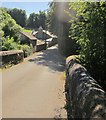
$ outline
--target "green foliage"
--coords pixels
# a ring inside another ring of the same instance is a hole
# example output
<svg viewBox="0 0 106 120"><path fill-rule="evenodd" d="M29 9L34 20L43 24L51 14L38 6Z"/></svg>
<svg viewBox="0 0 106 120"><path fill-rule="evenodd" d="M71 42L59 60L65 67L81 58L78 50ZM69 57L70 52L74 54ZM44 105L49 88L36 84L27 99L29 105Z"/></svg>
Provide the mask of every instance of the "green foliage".
<svg viewBox="0 0 106 120"><path fill-rule="evenodd" d="M47 28L49 31L55 33L53 34L57 34L58 28L58 22L56 14L57 12L56 8L57 8L58 3L54 2L50 2L52 3L49 3L49 8L47 12L47 17L46 24Z"/></svg>
<svg viewBox="0 0 106 120"><path fill-rule="evenodd" d="M83 64L87 67L89 71L100 83L104 82L104 84L106 84L104 80L104 68L105 58L104 53L105 55L105 49L104 42L106 38L106 26L106 2L80 2L72 3L72 1L69 5L72 10L76 11L76 17L69 22L71 22L70 33L71 38L77 42L80 46L81 48L79 52L80 52L80 59Z"/></svg>
<svg viewBox="0 0 106 120"><path fill-rule="evenodd" d="M14 50L18 49L18 45L15 41L14 43L14 39L7 36L6 38L2 38L2 50L4 51L11 50L16 49Z"/></svg>
<svg viewBox="0 0 106 120"><path fill-rule="evenodd" d="M45 24L46 18L46 16L45 11L39 11L38 15L37 13L36 15L34 12L30 14L30 15L27 21L27 27L35 29L37 29L41 26L42 26L44 30L46 26Z"/></svg>
<svg viewBox="0 0 106 120"><path fill-rule="evenodd" d="M5 36L10 36L10 38L13 37L14 41L18 42L19 40L19 33L21 29L21 27L20 26L16 24L15 20L13 20L9 14L2 8L0 8L1 13L0 11L1 20L0 18L1 26L1 28L3 32L2 36L7 37Z"/></svg>
<svg viewBox="0 0 106 120"><path fill-rule="evenodd" d="M23 29L24 33L25 32L31 33L33 31L29 29Z"/></svg>
<svg viewBox="0 0 106 120"><path fill-rule="evenodd" d="M38 21L38 17L37 19L38 15L39 14L31 13L27 21L27 27L31 28L35 27L39 27L35 25ZM36 23L35 21L36 19Z"/></svg>
<svg viewBox="0 0 106 120"><path fill-rule="evenodd" d="M31 48L29 46L25 44L26 45L22 45L21 48L23 51L27 51Z"/></svg>
<svg viewBox="0 0 106 120"><path fill-rule="evenodd" d="M25 44L23 45L21 45L20 49L24 51L24 57L26 57L30 55L30 53L31 55L33 51L32 50L32 46L29 46Z"/></svg>
<svg viewBox="0 0 106 120"><path fill-rule="evenodd" d="M0 20L0 24L1 22L0 27L1 33L0 31L2 46L1 44L1 49L4 51L13 50L17 50L19 49L24 51L24 55L25 57L29 55L33 52L32 49L32 47L27 45L21 45L19 39L20 41L20 33L19 33L21 30L29 32L31 32L31 30L22 29L18 24L17 25L14 19L12 19L12 18L5 10L4 8L0 8L0 17L1 15Z"/></svg>
<svg viewBox="0 0 106 120"><path fill-rule="evenodd" d="M26 15L26 11L21 9L13 8L15 9L8 9L7 11L16 22L18 24L23 27L27 26L26 25L27 16Z"/></svg>
<svg viewBox="0 0 106 120"><path fill-rule="evenodd" d="M40 27L41 25L44 30L46 27L45 23L46 21L46 15L45 11L39 11L39 23L38 23Z"/></svg>
<svg viewBox="0 0 106 120"><path fill-rule="evenodd" d="M19 39L19 33L22 28L18 25L16 23L14 19L12 19L10 15L6 12L4 8L0 8L0 17L1 15L0 20L0 33L1 39L0 37L2 44L2 48L1 46L2 50L7 50L18 49Z"/></svg>

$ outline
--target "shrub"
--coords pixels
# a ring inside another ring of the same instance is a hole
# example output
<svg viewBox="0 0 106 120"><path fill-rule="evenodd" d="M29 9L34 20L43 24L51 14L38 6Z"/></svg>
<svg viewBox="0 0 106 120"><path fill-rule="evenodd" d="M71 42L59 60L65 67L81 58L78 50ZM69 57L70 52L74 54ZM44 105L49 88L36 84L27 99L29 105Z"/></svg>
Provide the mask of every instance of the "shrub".
<svg viewBox="0 0 106 120"><path fill-rule="evenodd" d="M4 8L0 8L0 14L1 18L0 19L1 25L0 25L4 33L3 35L4 37L9 36L11 37L9 38L13 37L15 42L18 42L19 40L19 33L22 28L17 24L16 25L16 21L13 19L12 18L6 11Z"/></svg>
<svg viewBox="0 0 106 120"><path fill-rule="evenodd" d="M26 45L21 45L21 49L22 49L24 53L24 57L25 57L29 56L32 52L32 50L31 46L29 46L25 44Z"/></svg>
<svg viewBox="0 0 106 120"><path fill-rule="evenodd" d="M14 43L14 39L9 37L8 35L5 39L3 36L2 41L2 49L3 51L14 50L12 49L17 50L18 49L18 45L15 41Z"/></svg>

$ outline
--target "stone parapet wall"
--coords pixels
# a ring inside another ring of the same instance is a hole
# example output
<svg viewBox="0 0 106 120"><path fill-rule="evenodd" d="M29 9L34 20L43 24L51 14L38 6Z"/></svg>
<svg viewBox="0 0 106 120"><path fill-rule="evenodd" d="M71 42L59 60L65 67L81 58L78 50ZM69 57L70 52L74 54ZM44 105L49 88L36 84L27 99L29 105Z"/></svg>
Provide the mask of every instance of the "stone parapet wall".
<svg viewBox="0 0 106 120"><path fill-rule="evenodd" d="M40 44L36 45L36 49L35 47L36 50L34 51L38 52L44 50L46 50L46 44L44 43L45 44Z"/></svg>
<svg viewBox="0 0 106 120"><path fill-rule="evenodd" d="M58 37L54 37L50 39L52 40L48 42L48 47L50 47L57 44L58 43L57 38Z"/></svg>
<svg viewBox="0 0 106 120"><path fill-rule="evenodd" d="M70 114L70 118L86 118L90 119L99 118L101 120L105 120L106 118L106 94L101 87L97 82L97 81L92 78L84 67L77 62L73 57L68 57L66 61L66 87L65 85L66 90L66 94L68 94L68 101L70 109L69 114Z"/></svg>
<svg viewBox="0 0 106 120"><path fill-rule="evenodd" d="M12 50L10 51L1 51L0 54L0 68L1 68L7 65L17 64L23 61L24 57L23 51L21 50Z"/></svg>

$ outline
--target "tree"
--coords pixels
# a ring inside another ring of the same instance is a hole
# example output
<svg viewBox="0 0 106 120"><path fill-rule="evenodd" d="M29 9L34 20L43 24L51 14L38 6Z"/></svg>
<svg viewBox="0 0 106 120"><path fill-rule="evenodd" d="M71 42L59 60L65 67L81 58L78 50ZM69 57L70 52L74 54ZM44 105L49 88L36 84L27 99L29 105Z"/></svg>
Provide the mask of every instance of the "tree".
<svg viewBox="0 0 106 120"><path fill-rule="evenodd" d="M8 9L7 11L16 22L18 24L23 27L27 26L26 25L27 16L26 15L26 11L21 9L13 8L15 9Z"/></svg>
<svg viewBox="0 0 106 120"><path fill-rule="evenodd" d="M75 3L70 3L70 8L77 12L76 17L76 18L71 21L70 34L71 38L77 42L80 45L81 49L79 50L80 54L80 60L82 64L86 66L86 67L95 79L97 79L99 83L103 86L105 86L106 84L104 72L105 61L106 61L105 55L106 51L105 53L106 48L105 47L104 42L106 39L106 3L104 2L79 2Z"/></svg>
<svg viewBox="0 0 106 120"><path fill-rule="evenodd" d="M17 50L16 43L18 46L19 40L19 33L21 29L21 27L20 26L16 24L15 20L13 19L12 18L5 10L6 9L0 8L0 12L1 10L0 15L1 17L0 20L1 25L0 23L1 35L1 39L0 37L2 44L2 50L6 50L15 49L16 48Z"/></svg>
<svg viewBox="0 0 106 120"><path fill-rule="evenodd" d="M46 23L45 25L46 20L46 16L45 11L39 11L38 20L39 21L38 24L40 27L41 25L44 30L46 27Z"/></svg>
<svg viewBox="0 0 106 120"><path fill-rule="evenodd" d="M46 23L47 29L51 32L52 32L57 35L58 27L57 28L58 24L58 21L56 15L56 11L57 13L56 8L56 7L58 3L54 2L50 2L52 3L49 3L49 8L47 12L47 18Z"/></svg>
<svg viewBox="0 0 106 120"><path fill-rule="evenodd" d="M15 41L14 43L14 39L7 36L6 38L2 38L2 51L14 50L15 48L15 50L18 49L18 45Z"/></svg>
<svg viewBox="0 0 106 120"><path fill-rule="evenodd" d="M34 12L32 13L31 13L27 21L27 27L31 28L35 29L33 28L38 28L38 14L35 14Z"/></svg>
<svg viewBox="0 0 106 120"><path fill-rule="evenodd" d="M27 27L35 29L37 29L41 26L42 26L44 30L45 28L46 15L44 11L39 11L39 13L35 14L34 12L30 14L30 15L27 21Z"/></svg>

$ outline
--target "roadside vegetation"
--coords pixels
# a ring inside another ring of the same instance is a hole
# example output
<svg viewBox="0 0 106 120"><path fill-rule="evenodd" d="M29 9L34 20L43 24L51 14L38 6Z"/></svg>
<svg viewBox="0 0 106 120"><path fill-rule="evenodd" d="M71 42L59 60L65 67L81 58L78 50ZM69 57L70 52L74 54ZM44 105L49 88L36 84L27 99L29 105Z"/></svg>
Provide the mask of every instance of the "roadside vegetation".
<svg viewBox="0 0 106 120"><path fill-rule="evenodd" d="M16 24L15 20L11 18L11 16L4 10L6 9L0 8L0 17L1 15L0 19L1 37L2 44L1 48L2 50L6 50L7 52L7 50L18 49L19 45L20 45L19 42L19 30L20 32L22 28L17 24Z"/></svg>
<svg viewBox="0 0 106 120"><path fill-rule="evenodd" d="M105 42L106 38L106 2L78 2L76 3L70 3L69 6L72 10L76 11L76 17L69 22L71 22L70 33L70 37L74 40L80 45L80 49L79 52L80 56L79 58L82 64L87 68L90 73L100 84L104 86L105 89L106 83L104 69L106 59L105 56L105 50L106 50L104 42Z"/></svg>
<svg viewBox="0 0 106 120"><path fill-rule="evenodd" d="M20 50L27 51L25 52L29 55L31 52L31 47L25 44L26 45L21 45L20 42L20 31L24 31L22 30L29 32L31 32L31 30L27 30L22 28L21 26L17 24L15 20L8 14L4 8L0 8L0 17L1 15L0 21L1 25L0 23L1 34L0 32L1 36L1 42L2 40L1 44L2 42L1 49L2 51L15 50Z"/></svg>

